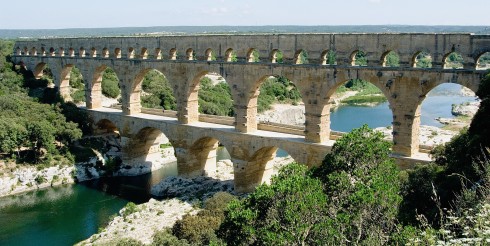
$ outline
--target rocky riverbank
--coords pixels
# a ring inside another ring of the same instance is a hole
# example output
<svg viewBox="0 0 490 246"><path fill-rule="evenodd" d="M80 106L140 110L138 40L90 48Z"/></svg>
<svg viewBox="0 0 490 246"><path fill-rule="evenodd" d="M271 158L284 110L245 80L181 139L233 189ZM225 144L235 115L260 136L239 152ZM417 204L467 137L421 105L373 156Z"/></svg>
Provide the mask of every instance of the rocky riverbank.
<svg viewBox="0 0 490 246"><path fill-rule="evenodd" d="M230 160L222 160L217 163L216 173L207 177L186 178L178 177L168 177L152 188L152 195L166 198L160 201L153 199L146 203L138 205L132 209L133 213L127 214L127 208L123 208L115 218L100 232L81 242L76 245L103 245L120 238L132 238L147 244L152 243L152 237L155 232L164 228L171 228L177 220L187 213L197 213L198 209L196 204L200 204L205 200L217 192L224 191L234 194L233 185L233 166ZM291 157L278 157L273 160L273 172L276 173L283 166L294 161Z"/></svg>
<svg viewBox="0 0 490 246"><path fill-rule="evenodd" d="M40 169L30 166L23 166L12 163L5 163L4 161L0 161L0 169L3 173L0 176L0 197L16 194L29 191L48 187L63 184L73 183L74 179L73 174L75 170L75 167L61 165Z"/></svg>

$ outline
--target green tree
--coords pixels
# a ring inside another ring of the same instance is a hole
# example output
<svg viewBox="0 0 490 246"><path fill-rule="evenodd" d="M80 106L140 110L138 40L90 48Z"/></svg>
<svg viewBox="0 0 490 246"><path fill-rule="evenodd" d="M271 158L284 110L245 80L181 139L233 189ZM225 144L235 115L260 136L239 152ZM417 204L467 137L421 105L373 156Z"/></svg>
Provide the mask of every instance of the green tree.
<svg viewBox="0 0 490 246"><path fill-rule="evenodd" d="M117 77L116 73L111 68L107 68L104 72L102 78L102 93L106 96L112 98L116 98L120 95L121 91L119 87L119 80Z"/></svg>
<svg viewBox="0 0 490 246"><path fill-rule="evenodd" d="M322 192L322 185L320 181L307 175L307 167L299 164L291 164L281 169L277 177L273 177L270 185L261 185L248 197L242 200L235 200L230 203L225 219L218 232L228 245L315 245L325 240L322 231L328 221L326 202L328 197Z"/></svg>
<svg viewBox="0 0 490 246"><path fill-rule="evenodd" d="M173 92L168 81L165 76L159 72L155 70L150 70L144 77L142 84L142 88L146 95L142 96L141 100L143 107L152 108L163 108L167 110L176 110L176 100L174 96L173 97Z"/></svg>

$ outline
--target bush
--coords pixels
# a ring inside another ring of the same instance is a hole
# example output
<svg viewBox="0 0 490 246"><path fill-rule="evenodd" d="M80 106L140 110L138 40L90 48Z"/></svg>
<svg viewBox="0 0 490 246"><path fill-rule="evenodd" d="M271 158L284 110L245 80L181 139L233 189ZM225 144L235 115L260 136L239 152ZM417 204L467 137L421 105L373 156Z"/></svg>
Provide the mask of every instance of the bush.
<svg viewBox="0 0 490 246"><path fill-rule="evenodd" d="M121 91L119 87L119 80L113 70L109 68L107 68L104 73L102 79L102 93L108 97L112 98L116 98L120 95Z"/></svg>
<svg viewBox="0 0 490 246"><path fill-rule="evenodd" d="M153 236L153 241L151 245L158 246L190 246L190 245L185 239L179 240L176 236L172 235L168 229L167 229L156 232Z"/></svg>
<svg viewBox="0 0 490 246"><path fill-rule="evenodd" d="M107 243L99 244L95 244L97 245L110 246L143 246L144 244L137 240L132 238L120 238L122 239L117 239Z"/></svg>

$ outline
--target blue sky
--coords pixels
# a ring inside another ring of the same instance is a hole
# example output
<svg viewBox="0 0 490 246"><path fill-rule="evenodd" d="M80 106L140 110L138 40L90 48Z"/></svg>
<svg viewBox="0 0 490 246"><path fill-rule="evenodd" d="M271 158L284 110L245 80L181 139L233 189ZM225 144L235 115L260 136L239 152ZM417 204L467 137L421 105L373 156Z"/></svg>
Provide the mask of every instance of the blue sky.
<svg viewBox="0 0 490 246"><path fill-rule="evenodd" d="M77 28L144 26L247 25L366 25L389 24L427 25L477 25L490 26L490 0L302 0L205 0L142 0L136 1L110 0L59 1L47 0L24 0L22 1L3 1L0 17L0 29L6 29Z"/></svg>

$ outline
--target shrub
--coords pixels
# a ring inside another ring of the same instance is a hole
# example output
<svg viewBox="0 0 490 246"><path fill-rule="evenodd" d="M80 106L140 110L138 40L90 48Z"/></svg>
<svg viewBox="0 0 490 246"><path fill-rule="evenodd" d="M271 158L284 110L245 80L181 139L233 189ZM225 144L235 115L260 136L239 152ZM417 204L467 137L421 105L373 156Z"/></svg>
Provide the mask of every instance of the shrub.
<svg viewBox="0 0 490 246"><path fill-rule="evenodd" d="M153 236L153 241L151 245L158 246L190 246L190 245L185 239L181 239L179 240L176 236L172 235L170 231L167 229L156 232Z"/></svg>

